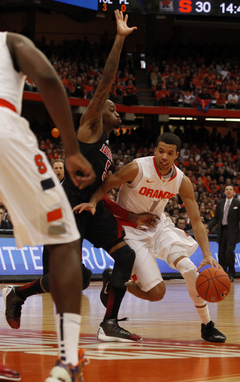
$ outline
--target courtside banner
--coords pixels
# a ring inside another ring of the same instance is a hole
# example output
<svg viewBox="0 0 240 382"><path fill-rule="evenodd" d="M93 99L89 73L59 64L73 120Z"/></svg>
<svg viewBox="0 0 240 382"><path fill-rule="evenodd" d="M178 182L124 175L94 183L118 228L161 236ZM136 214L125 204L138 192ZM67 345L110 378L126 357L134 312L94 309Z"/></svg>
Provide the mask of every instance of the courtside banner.
<svg viewBox="0 0 240 382"><path fill-rule="evenodd" d="M42 254L43 246L38 246L32 247L26 246L20 249L16 249L15 238L11 235L1 235L0 240L0 276L19 276L42 275L43 271L42 262ZM83 241L82 260L86 267L90 269L95 274L101 274L106 268L113 267L113 261L110 255L106 251L101 248L95 248L92 244L85 240ZM178 271L171 268L162 260L156 259L162 274L178 273ZM236 244L235 257L235 269L237 273L240 272L240 243ZM197 267L202 260L202 253L199 247L191 257L192 260ZM218 244L213 241L209 241L211 252L216 260L218 259Z"/></svg>

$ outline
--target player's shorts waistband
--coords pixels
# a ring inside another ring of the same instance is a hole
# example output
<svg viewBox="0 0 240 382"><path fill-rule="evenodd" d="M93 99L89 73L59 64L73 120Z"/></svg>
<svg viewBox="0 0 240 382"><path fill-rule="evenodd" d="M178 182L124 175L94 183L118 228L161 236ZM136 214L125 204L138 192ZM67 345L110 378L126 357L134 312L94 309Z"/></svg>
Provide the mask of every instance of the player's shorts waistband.
<svg viewBox="0 0 240 382"><path fill-rule="evenodd" d="M13 111L16 112L17 112L17 111L14 105L13 105L9 102L3 99L0 99L0 107L4 107L8 108Z"/></svg>

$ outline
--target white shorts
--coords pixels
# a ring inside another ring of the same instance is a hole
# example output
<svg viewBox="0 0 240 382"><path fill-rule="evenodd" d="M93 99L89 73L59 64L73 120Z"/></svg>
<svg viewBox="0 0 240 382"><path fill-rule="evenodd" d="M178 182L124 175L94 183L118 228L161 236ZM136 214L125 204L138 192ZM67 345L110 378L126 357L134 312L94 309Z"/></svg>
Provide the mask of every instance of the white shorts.
<svg viewBox="0 0 240 382"><path fill-rule="evenodd" d="M44 153L39 150L35 135L31 132L28 122L16 113L6 108L0 107L0 151L1 155L0 174L0 199L6 207L10 214L14 229L14 234L18 248L28 245L32 246L36 245L68 243L77 240L80 236L77 228L72 210L64 191L50 165Z"/></svg>
<svg viewBox="0 0 240 382"><path fill-rule="evenodd" d="M197 242L191 237L187 235L184 231L177 228L175 226L170 218L168 218L163 214L160 221L155 229L141 229L124 226L124 228L126 235L124 239L127 243L135 252L136 256L132 272L132 277L142 291L147 292L163 280L157 263L156 258L163 260L171 266L174 266L170 261L170 257L169 255L175 252L175 245L183 248L183 253L179 252L176 258L183 254L189 257L194 253L198 246Z"/></svg>

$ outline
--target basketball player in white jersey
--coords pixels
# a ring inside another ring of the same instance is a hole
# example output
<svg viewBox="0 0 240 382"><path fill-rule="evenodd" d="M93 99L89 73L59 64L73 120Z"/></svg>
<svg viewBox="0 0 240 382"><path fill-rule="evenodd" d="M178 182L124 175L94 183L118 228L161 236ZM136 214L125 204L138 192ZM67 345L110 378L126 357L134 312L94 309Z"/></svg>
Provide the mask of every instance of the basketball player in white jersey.
<svg viewBox="0 0 240 382"><path fill-rule="evenodd" d="M152 212L160 218L156 228L129 227L127 222L122 222L126 233L125 240L136 253L136 257L132 273L132 280L128 284L128 291L140 298L152 301L160 301L165 295L165 286L155 256L167 262L169 266L179 271L185 279L189 294L193 301L202 323L201 328L201 335L203 339L213 342L225 342L226 337L215 328L210 316L206 302L198 296L195 284L199 269L208 264L217 267L222 268L212 256L209 247L208 238L200 218L198 207L194 199L193 187L189 179L174 164L180 150L181 140L173 133L164 133L158 137L154 156L137 159L125 166L119 171L107 178L102 185L91 198L89 204L76 205L75 212L81 213L85 208L95 214L95 207L98 201L102 199L107 192L115 187L121 185L118 200L119 205L129 211L136 213ZM164 209L169 199L177 194L181 196L191 221L196 241L182 230L178 229L164 213ZM189 258L199 245L203 254L203 259L198 268L193 263Z"/></svg>
<svg viewBox="0 0 240 382"><path fill-rule="evenodd" d="M91 166L79 151L74 129L71 112L66 92L54 69L47 59L34 45L30 40L20 35L1 31L0 36L0 150L1 154L0 187L0 197L7 209L11 215L17 247L41 245L47 245L50 253L50 279L51 291L56 307L56 323L59 351L59 358L46 381L51 382L76 380L82 381L82 367L84 363L84 354L82 350L78 354L78 343L81 317L80 312L82 280L81 275L81 260L79 254L79 235L71 208L66 196L44 153L38 149L37 141L26 120L20 116L21 112L23 88L26 75L38 86L44 102L55 124L59 130L67 154L66 165L76 186L82 188L92 183L95 179L95 174ZM12 288L4 288L3 298L5 302L11 298ZM77 171L81 171L81 176L77 175Z"/></svg>

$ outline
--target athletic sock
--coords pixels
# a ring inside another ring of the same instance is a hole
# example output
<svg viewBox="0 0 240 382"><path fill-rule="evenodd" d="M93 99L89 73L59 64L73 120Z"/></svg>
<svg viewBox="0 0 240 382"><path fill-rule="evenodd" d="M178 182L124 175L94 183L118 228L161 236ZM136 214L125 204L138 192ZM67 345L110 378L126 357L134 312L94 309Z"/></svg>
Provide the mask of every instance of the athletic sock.
<svg viewBox="0 0 240 382"><path fill-rule="evenodd" d="M118 314L121 303L126 291L126 289L120 288L111 287L109 294L109 296L106 313L104 317L104 321L108 320L109 319L113 319L118 317Z"/></svg>
<svg viewBox="0 0 240 382"><path fill-rule="evenodd" d="M208 307L207 305L205 306L196 308L198 314L200 318L202 323L206 325L210 322L210 316Z"/></svg>
<svg viewBox="0 0 240 382"><path fill-rule="evenodd" d="M22 300L26 300L26 298L35 294L41 294L46 292L43 288L42 286L41 279L38 279L19 287L16 287L15 290L16 293Z"/></svg>
<svg viewBox="0 0 240 382"><path fill-rule="evenodd" d="M78 345L80 330L81 316L77 314L71 313L63 313L59 314L56 314L55 318L56 328L58 343L59 353L59 357L64 364L71 363L74 367L78 362Z"/></svg>

